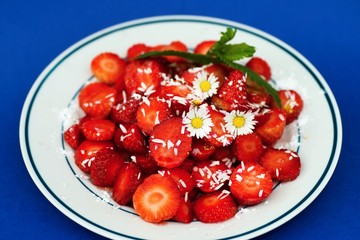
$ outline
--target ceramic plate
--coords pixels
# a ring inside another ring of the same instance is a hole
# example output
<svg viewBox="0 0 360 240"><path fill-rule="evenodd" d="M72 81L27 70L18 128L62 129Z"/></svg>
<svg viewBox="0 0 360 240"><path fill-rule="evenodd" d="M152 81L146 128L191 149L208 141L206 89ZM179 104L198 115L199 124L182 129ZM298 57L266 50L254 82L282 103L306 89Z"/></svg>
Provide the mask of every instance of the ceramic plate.
<svg viewBox="0 0 360 240"><path fill-rule="evenodd" d="M272 230L294 217L311 203L318 195L328 182L336 166L340 152L342 137L341 120L336 102L326 82L314 66L295 50L283 42L264 32L242 24L221 19L193 16L164 16L136 20L109 27L85 38L69 48L52 61L36 80L25 101L20 122L20 141L23 158L29 173L37 186L50 202L68 217L88 229L108 238L149 239L213 239L252 238ZM79 115L76 98L81 88L89 81L93 80L89 65L92 58L101 52L110 51L125 56L127 50L132 44L142 42L152 45L168 43L175 40L181 40L191 48L203 40L218 39L221 33L227 27L237 28L236 42L245 42L256 47L256 55L266 59L272 68L272 83L279 88L291 88L296 90L302 95L305 105L300 118L288 127L279 145L284 145L298 151L302 161L301 173L297 180L291 182L278 184L269 198L257 206L240 209L233 219L217 224L205 224L195 221L190 224L181 224L170 221L160 225L146 223L137 216L131 208L119 206L113 201L107 191L94 187L86 176L75 165L71 150L63 141L63 132Z"/></svg>

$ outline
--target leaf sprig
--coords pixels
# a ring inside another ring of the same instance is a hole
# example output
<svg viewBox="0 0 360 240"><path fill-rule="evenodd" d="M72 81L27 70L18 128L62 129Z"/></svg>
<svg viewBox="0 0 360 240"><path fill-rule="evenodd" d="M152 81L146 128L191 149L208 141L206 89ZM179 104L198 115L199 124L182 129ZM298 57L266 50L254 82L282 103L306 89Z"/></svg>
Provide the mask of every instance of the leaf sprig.
<svg viewBox="0 0 360 240"><path fill-rule="evenodd" d="M245 43L233 44L227 43L235 37L236 33L236 29L227 28L225 32L221 32L221 37L212 47L206 54L198 54L187 52L177 51L173 50L157 51L151 51L140 55L135 59L143 59L151 57L173 56L177 56L191 61L197 64L205 65L210 63L217 64L223 64L235 69L239 70L248 75L257 85L261 87L273 97L277 105L281 108L281 102L277 92L269 83L252 70L245 66L235 62L236 61L253 56L255 52L255 47L249 45Z"/></svg>

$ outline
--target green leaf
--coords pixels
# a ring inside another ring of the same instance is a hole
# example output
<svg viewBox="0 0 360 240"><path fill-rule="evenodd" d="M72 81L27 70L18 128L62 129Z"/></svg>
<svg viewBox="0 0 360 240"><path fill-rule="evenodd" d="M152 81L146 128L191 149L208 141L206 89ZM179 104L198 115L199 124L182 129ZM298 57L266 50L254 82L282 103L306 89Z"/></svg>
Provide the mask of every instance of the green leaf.
<svg viewBox="0 0 360 240"><path fill-rule="evenodd" d="M218 52L218 50L222 48L226 43L230 41L235 37L236 33L236 29L228 28L227 27L226 32L221 32L221 36L220 40L219 40L214 44L210 50L209 49L208 55L217 55L214 53Z"/></svg>
<svg viewBox="0 0 360 240"><path fill-rule="evenodd" d="M218 56L230 61L234 61L244 59L242 58L252 57L255 52L255 47L249 45L245 43L242 43L238 44L229 44L222 46L222 48L217 51L216 56Z"/></svg>

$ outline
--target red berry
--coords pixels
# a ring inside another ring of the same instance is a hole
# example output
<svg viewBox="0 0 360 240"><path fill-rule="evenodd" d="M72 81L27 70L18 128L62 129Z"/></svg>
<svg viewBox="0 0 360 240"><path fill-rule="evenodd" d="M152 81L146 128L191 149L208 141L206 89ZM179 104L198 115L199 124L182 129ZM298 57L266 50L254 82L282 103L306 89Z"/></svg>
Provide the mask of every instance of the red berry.
<svg viewBox="0 0 360 240"><path fill-rule="evenodd" d="M253 57L247 62L246 66L259 75L263 77L267 80L270 80L271 76L271 69L269 65L264 59L257 57Z"/></svg>
<svg viewBox="0 0 360 240"><path fill-rule="evenodd" d="M281 138L285 129L286 123L286 118L284 114L282 109L276 109L276 108L271 110L269 118L263 125L256 128L255 131L257 135L259 135L262 141L265 145L271 145L273 144Z"/></svg>
<svg viewBox="0 0 360 240"><path fill-rule="evenodd" d="M147 152L146 142L145 137L142 132L137 125L133 123L134 124L119 124L119 128L117 128L114 137L114 141L117 147L120 149L128 151L132 153L137 153L141 154Z"/></svg>
<svg viewBox="0 0 360 240"><path fill-rule="evenodd" d="M262 143L261 139L257 134L253 133L246 135L241 135L236 137L233 143L232 148L234 155L237 159L244 162L245 163L257 163L263 151L264 147Z"/></svg>
<svg viewBox="0 0 360 240"><path fill-rule="evenodd" d="M81 129L84 135L88 140L103 141L111 140L113 137L115 130L115 126L114 122L111 121L106 119L92 119L94 120L89 120L83 123Z"/></svg>
<svg viewBox="0 0 360 240"><path fill-rule="evenodd" d="M210 156L215 152L216 148L212 145L206 142L202 139L193 138L192 148L191 155L194 159L199 161L210 160Z"/></svg>
<svg viewBox="0 0 360 240"><path fill-rule="evenodd" d="M117 81L123 77L125 70L126 62L116 54L114 53L106 52L98 55L92 60L91 64L91 68L92 72L97 79L107 84L113 84Z"/></svg>
<svg viewBox="0 0 360 240"><path fill-rule="evenodd" d="M215 40L207 40L202 42L197 45L196 46L194 50L194 53L199 54L206 54L216 42Z"/></svg>
<svg viewBox="0 0 360 240"><path fill-rule="evenodd" d="M135 44L130 47L127 52L127 59L132 59L137 57L138 56L151 50L151 47L148 46L142 43L137 43L139 44Z"/></svg>
<svg viewBox="0 0 360 240"><path fill-rule="evenodd" d="M286 117L286 123L289 124L298 118L303 108L303 101L301 97L296 91L292 90L281 90L277 93L281 101L282 108Z"/></svg>
<svg viewBox="0 0 360 240"><path fill-rule="evenodd" d="M175 168L166 170L163 171L164 174L170 176L177 184L180 191L181 195L183 195L187 194L192 191L192 190L195 186L195 181L192 177L190 173L184 169L179 167ZM161 172L160 170L159 174Z"/></svg>
<svg viewBox="0 0 360 240"><path fill-rule="evenodd" d="M193 221L194 217L193 209L192 206L192 202L189 200L185 201L184 197L183 199L182 197L181 200L180 205L176 213L172 218L174 220L178 222L185 223L189 223Z"/></svg>
<svg viewBox="0 0 360 240"><path fill-rule="evenodd" d="M64 133L64 139L65 141L71 148L76 149L81 143L83 139L83 136L79 124L72 124Z"/></svg>

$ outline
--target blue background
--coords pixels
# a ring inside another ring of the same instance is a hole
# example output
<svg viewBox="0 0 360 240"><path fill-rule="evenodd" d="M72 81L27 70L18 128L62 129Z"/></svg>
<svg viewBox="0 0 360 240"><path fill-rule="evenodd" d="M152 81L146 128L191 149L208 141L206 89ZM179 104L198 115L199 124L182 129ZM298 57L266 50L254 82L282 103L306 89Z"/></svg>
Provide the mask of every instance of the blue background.
<svg viewBox="0 0 360 240"><path fill-rule="evenodd" d="M360 2L356 0L307 1L281 1L232 1L228 0L216 1L204 0L161 1L157 0L143 1L88 0L80 1L38 1L0 0L0 95L2 99L0 107L1 118L0 137L1 141L0 174L0 239L101 239L100 236L85 229L68 218L55 208L39 191L28 174L22 159L18 137L19 122L22 105L31 86L41 72L55 57L72 44L92 33L118 23L139 18L159 15L180 14L201 15L228 19L249 25L267 32L284 41L302 53L321 73L327 81L337 100L342 117L344 134L342 152L336 169L329 183L313 203L293 219L280 227L257 239L360 239L359 180L360 162L358 152L360 145L358 140L360 116L359 112L360 30Z"/></svg>

